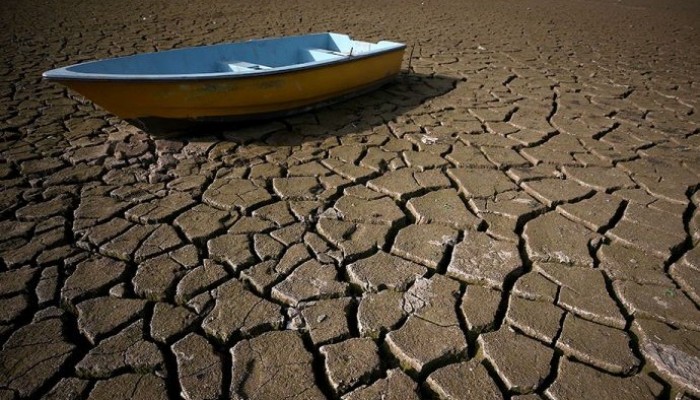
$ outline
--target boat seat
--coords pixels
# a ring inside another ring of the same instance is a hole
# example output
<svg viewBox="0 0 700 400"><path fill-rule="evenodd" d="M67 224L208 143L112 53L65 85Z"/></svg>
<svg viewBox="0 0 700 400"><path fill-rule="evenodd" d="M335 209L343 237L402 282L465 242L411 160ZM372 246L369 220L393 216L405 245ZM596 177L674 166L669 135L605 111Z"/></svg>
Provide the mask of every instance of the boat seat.
<svg viewBox="0 0 700 400"><path fill-rule="evenodd" d="M343 53L325 49L317 48L303 49L306 51L313 61L322 61L338 59L345 58L350 55Z"/></svg>
<svg viewBox="0 0 700 400"><path fill-rule="evenodd" d="M251 72L263 70L268 70L273 68L268 66L241 61L221 61L219 64L223 67L224 71L231 72Z"/></svg>

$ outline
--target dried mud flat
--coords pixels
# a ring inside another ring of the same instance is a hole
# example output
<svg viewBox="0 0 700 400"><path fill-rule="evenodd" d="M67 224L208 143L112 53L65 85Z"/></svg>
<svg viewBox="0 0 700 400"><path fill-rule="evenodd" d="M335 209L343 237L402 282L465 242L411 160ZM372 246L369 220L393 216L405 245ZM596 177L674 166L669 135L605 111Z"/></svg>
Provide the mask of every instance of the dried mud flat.
<svg viewBox="0 0 700 400"><path fill-rule="evenodd" d="M287 2L282 9L277 2L62 2L12 2L0 13L0 95L4 110L0 120L0 398L189 399L242 398L248 399L575 398L692 398L700 395L700 215L700 120L697 108L700 95L700 4L691 1L449 2ZM365 39L393 39L415 45L412 72L377 92L309 114L253 126L167 139L154 139L57 86L39 81L42 70L83 60L194 45L326 30L346 32Z"/></svg>

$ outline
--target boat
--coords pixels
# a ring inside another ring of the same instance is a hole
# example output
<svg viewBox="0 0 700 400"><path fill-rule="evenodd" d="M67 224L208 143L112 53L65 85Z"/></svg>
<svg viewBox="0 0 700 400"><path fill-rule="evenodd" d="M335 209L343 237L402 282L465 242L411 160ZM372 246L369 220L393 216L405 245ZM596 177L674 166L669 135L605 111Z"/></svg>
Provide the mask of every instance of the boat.
<svg viewBox="0 0 700 400"><path fill-rule="evenodd" d="M50 70L43 73L44 79L62 84L122 119L144 130L155 133L177 131L201 122L223 122L281 117L315 108L378 88L395 77L400 71L405 44L389 41L368 42L356 40L345 34L327 32L306 35L261 39L242 42L193 47L86 62Z"/></svg>

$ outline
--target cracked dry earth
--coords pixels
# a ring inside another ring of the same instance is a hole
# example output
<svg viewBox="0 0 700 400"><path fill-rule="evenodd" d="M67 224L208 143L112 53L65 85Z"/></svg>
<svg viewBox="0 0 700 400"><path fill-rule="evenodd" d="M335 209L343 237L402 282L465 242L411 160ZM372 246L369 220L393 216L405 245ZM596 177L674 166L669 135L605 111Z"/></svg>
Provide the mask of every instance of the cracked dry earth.
<svg viewBox="0 0 700 400"><path fill-rule="evenodd" d="M256 1L238 5L215 2L72 2L61 0L39 5L34 2L10 2L1 13L0 95L4 109L0 124L0 399L38 398L145 399L174 398L197 399L408 399L417 398L610 399L693 398L700 395L700 225L699 12L697 1L637 1L405 2L395 5L366 0L334 4ZM359 38L403 40L414 48L411 71L377 92L312 113L263 124L168 139L152 138L60 87L39 81L42 70L90 59L209 43L326 30L348 32Z"/></svg>

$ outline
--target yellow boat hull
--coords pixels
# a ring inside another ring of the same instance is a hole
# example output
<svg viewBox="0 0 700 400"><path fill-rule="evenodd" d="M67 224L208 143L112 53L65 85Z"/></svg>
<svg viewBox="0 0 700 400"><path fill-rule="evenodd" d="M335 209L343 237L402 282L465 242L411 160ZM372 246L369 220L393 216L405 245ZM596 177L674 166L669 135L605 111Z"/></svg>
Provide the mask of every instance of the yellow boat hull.
<svg viewBox="0 0 700 400"><path fill-rule="evenodd" d="M155 122L166 122L172 127L179 121L214 121L256 119L267 116L282 115L309 109L352 94L363 92L387 82L399 73L403 55L403 49L366 57L350 58L341 62L309 68L255 76L239 76L210 79L159 81L89 80L66 79L59 82L82 95L108 111L128 121Z"/></svg>

